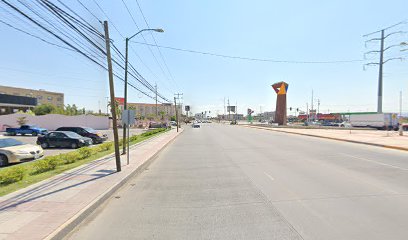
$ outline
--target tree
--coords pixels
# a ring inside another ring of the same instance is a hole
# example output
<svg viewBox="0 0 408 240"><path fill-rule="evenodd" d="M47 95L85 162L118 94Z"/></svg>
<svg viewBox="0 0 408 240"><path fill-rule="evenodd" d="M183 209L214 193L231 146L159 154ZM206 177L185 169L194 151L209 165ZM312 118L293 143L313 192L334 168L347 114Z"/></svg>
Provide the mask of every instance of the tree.
<svg viewBox="0 0 408 240"><path fill-rule="evenodd" d="M17 124L18 122L19 126L24 125L29 121L25 118L27 117L18 117L17 120Z"/></svg>
<svg viewBox="0 0 408 240"><path fill-rule="evenodd" d="M118 118L119 118L121 114L121 110L119 106L119 103L116 99L115 101L115 106L117 117ZM110 101L108 104L108 107L112 106L111 105Z"/></svg>
<svg viewBox="0 0 408 240"><path fill-rule="evenodd" d="M176 121L176 116L171 116L170 120L172 121Z"/></svg>
<svg viewBox="0 0 408 240"><path fill-rule="evenodd" d="M35 114L36 115L44 115L52 113L54 110L55 112L56 107L54 105L48 104L41 104L43 105L36 106L33 110L33 111Z"/></svg>
<svg viewBox="0 0 408 240"><path fill-rule="evenodd" d="M162 122L164 119L165 112L164 111L160 111L159 113L161 117Z"/></svg>

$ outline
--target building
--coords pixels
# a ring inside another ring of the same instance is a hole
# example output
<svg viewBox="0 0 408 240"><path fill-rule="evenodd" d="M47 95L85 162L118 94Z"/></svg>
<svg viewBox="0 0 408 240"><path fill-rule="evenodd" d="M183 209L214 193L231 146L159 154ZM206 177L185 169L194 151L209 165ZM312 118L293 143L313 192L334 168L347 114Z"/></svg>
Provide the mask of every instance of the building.
<svg viewBox="0 0 408 240"><path fill-rule="evenodd" d="M217 115L217 119L230 121L235 120L244 120L244 116L243 114L239 114L231 113L232 114L220 115L221 114Z"/></svg>
<svg viewBox="0 0 408 240"><path fill-rule="evenodd" d="M19 111L26 111L30 109L33 109L36 105L37 107L37 100L36 98L21 96L15 96L7 94L0 94L0 115L3 115L15 113Z"/></svg>
<svg viewBox="0 0 408 240"><path fill-rule="evenodd" d="M37 105L45 104L49 104L53 105L57 107L64 107L64 94L55 92L46 91L42 89L39 90L20 88L4 86L0 86L0 94L10 95L14 96L25 97L33 98L37 99ZM5 104L4 102L3 105Z"/></svg>
<svg viewBox="0 0 408 240"><path fill-rule="evenodd" d="M136 111L136 116L139 118L145 118L156 117L156 104L154 103L128 103L127 105L128 109L132 109ZM160 118L162 114L163 113L164 118L169 119L171 117L176 115L174 105L170 103L158 103L157 106L157 114ZM124 108L124 99L122 98L116 98L117 103L118 101L119 107L123 110ZM182 113L182 106L178 105L177 109L180 117Z"/></svg>

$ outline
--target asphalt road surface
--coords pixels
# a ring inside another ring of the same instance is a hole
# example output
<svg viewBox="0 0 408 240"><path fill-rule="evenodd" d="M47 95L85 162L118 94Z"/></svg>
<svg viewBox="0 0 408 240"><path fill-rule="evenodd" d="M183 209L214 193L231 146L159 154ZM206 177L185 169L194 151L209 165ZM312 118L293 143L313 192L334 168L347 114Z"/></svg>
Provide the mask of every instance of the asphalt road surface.
<svg viewBox="0 0 408 240"><path fill-rule="evenodd" d="M324 240L379 239L408 239L408 154L404 152L357 144L328 140L228 125L208 124L199 129L189 128L161 153L148 169L139 176L132 179L105 204L74 231L69 239L269 239L319 239Z"/></svg>

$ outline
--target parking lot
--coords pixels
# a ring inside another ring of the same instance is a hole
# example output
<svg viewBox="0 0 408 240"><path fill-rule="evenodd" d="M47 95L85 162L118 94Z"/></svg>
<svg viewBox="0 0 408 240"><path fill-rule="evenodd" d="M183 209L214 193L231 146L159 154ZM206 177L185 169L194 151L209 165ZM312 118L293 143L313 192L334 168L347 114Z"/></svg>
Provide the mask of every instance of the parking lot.
<svg viewBox="0 0 408 240"><path fill-rule="evenodd" d="M48 156L57 155L61 153L66 153L72 151L73 151L73 149L63 148L47 148L49 149L44 149L44 156ZM31 144L36 145L36 143L37 137L26 135L24 136L19 135L15 136L8 136L10 137L27 144ZM112 141L113 139L113 133L112 129L108 130L99 130L97 131L103 134L107 134L108 138L107 142L108 141ZM146 131L145 129L130 129L130 136L140 134ZM123 129L118 129L119 137L121 137L123 133ZM1 131L0 135L5 135L5 133Z"/></svg>

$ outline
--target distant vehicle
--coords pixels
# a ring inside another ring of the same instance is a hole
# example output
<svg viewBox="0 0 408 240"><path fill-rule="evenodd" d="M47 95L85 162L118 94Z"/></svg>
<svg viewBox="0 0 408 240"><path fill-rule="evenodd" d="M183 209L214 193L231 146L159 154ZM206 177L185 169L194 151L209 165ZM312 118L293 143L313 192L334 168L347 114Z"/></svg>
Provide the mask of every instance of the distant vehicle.
<svg viewBox="0 0 408 240"><path fill-rule="evenodd" d="M41 158L44 154L42 148L38 146L30 144L25 144L15 139L6 137L0 137L0 167L6 166L10 163L16 163L25 161L35 159Z"/></svg>
<svg viewBox="0 0 408 240"><path fill-rule="evenodd" d="M6 133L9 135L14 136L18 134L25 135L27 134L30 135L34 136L47 134L47 129L36 127L38 126L32 125L23 125L19 128L6 128Z"/></svg>
<svg viewBox="0 0 408 240"><path fill-rule="evenodd" d="M177 126L177 122L175 121L171 121L168 123L172 126Z"/></svg>
<svg viewBox="0 0 408 240"><path fill-rule="evenodd" d="M93 142L93 144L101 143L107 140L108 138L106 134L103 134L91 128L87 127L61 127L55 130L58 131L68 131L76 133L81 136L91 138Z"/></svg>
<svg viewBox="0 0 408 240"><path fill-rule="evenodd" d="M352 126L349 122L343 121L345 122L339 123L339 127L347 128L351 128Z"/></svg>
<svg viewBox="0 0 408 240"><path fill-rule="evenodd" d="M324 126L333 127L339 127L339 123L333 122L324 122L320 125Z"/></svg>
<svg viewBox="0 0 408 240"><path fill-rule="evenodd" d="M237 123L237 121L236 120L232 120L230 123L230 125L236 125Z"/></svg>
<svg viewBox="0 0 408 240"><path fill-rule="evenodd" d="M350 124L354 127L369 127L378 129L383 130L398 130L399 128L399 122L398 115L393 113L374 113L372 114L356 114L350 115Z"/></svg>
<svg viewBox="0 0 408 240"><path fill-rule="evenodd" d="M319 123L321 122L315 121L306 122L308 121L304 122L304 126L320 126L323 124Z"/></svg>
<svg viewBox="0 0 408 240"><path fill-rule="evenodd" d="M402 127L403 131L408 131L408 123L404 123L406 124L402 124Z"/></svg>
<svg viewBox="0 0 408 240"><path fill-rule="evenodd" d="M80 147L87 146L91 145L93 142L91 138L85 137L82 136L74 132L70 131L53 131L43 136L39 136L37 139L37 144L41 146L41 147L45 149L51 147L66 148L70 148L75 149Z"/></svg>
<svg viewBox="0 0 408 240"><path fill-rule="evenodd" d="M200 128L201 127L198 121L195 121L192 125L193 128Z"/></svg>

